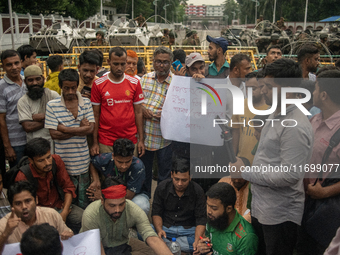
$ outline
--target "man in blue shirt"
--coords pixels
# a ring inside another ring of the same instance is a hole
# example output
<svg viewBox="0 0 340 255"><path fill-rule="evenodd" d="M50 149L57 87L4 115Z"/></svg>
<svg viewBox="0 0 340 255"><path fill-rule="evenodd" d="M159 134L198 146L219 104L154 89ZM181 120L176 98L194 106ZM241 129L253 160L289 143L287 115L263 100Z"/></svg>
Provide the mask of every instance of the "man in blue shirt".
<svg viewBox="0 0 340 255"><path fill-rule="evenodd" d="M131 200L141 208L147 215L150 209L149 199L152 194L148 194L144 180L145 180L145 167L142 161L138 158L133 156L134 150L134 145L132 141L128 139L124 138L120 138L115 141L113 147L113 153L103 153L96 156L91 159L90 169L94 168L98 171L105 176L105 178L113 176L119 177L126 183L127 187L127 193L126 198ZM97 191L92 190L94 194Z"/></svg>
<svg viewBox="0 0 340 255"><path fill-rule="evenodd" d="M206 78L226 78L229 74L229 65L224 55L228 48L228 41L222 37L216 38L210 37L212 36L207 35L207 41L211 43L209 45L208 52L209 60L212 61L212 65L211 63L207 68L206 66L206 70L205 74Z"/></svg>

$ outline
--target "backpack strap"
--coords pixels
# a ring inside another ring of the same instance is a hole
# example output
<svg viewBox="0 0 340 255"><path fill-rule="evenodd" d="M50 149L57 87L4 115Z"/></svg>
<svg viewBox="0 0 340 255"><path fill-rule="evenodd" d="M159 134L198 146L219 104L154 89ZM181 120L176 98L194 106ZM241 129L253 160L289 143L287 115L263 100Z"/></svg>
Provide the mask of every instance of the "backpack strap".
<svg viewBox="0 0 340 255"><path fill-rule="evenodd" d="M53 157L52 159L52 170L53 178L51 182L51 185L54 185L57 189L60 199L64 201L64 193L63 189L59 186L57 179L57 174L58 168L56 163Z"/></svg>
<svg viewBox="0 0 340 255"><path fill-rule="evenodd" d="M329 144L327 148L324 153L322 160L322 165L326 163L333 149L339 144L340 140L340 127L332 136L330 139ZM322 181L323 180L322 175L323 171L320 171L319 175L317 179L314 184L315 185L318 180Z"/></svg>
<svg viewBox="0 0 340 255"><path fill-rule="evenodd" d="M25 165L20 167L20 171L24 174L29 182L35 185L36 188L38 188L38 180L35 178L33 177L30 167L30 165L28 164Z"/></svg>

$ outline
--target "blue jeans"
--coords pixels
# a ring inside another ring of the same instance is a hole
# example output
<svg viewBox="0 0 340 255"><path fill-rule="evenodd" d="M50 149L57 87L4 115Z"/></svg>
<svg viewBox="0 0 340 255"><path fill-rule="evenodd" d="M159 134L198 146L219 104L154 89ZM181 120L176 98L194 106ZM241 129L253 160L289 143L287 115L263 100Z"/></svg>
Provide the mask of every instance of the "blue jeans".
<svg viewBox="0 0 340 255"><path fill-rule="evenodd" d="M148 215L149 211L150 211L150 207L149 198L146 194L142 193L138 194L136 194L131 201L133 202L137 205Z"/></svg>
<svg viewBox="0 0 340 255"><path fill-rule="evenodd" d="M25 149L26 145L21 145L23 146L14 146L12 147L16 155L16 161L10 161L9 163L11 168L18 164L21 158L25 156Z"/></svg>
<svg viewBox="0 0 340 255"><path fill-rule="evenodd" d="M170 243L171 238L176 238L176 241L180 244L181 248L181 251L191 253L193 252L193 244L195 240L195 233L196 227L193 227L186 229L182 226L172 226L168 228L164 226L162 228L165 232L167 238L163 238L166 244ZM153 224L152 227L154 228Z"/></svg>
<svg viewBox="0 0 340 255"><path fill-rule="evenodd" d="M158 183L166 179L170 178L171 174L172 162L172 152L171 145L170 145L156 151L153 151L145 150L145 155L144 155L140 158L143 162L145 166L146 176L145 180L147 191L151 198L152 171L152 170L155 152L157 154L158 170Z"/></svg>

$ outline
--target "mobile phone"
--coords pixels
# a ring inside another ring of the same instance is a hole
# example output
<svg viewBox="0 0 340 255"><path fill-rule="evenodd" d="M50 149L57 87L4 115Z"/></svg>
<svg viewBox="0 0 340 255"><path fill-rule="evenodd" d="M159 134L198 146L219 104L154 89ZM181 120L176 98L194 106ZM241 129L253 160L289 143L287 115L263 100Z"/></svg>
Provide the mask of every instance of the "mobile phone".
<svg viewBox="0 0 340 255"><path fill-rule="evenodd" d="M179 66L179 70L178 68L179 71L183 66L179 60L177 60L173 62L172 65L175 71L176 69L177 71L178 66Z"/></svg>

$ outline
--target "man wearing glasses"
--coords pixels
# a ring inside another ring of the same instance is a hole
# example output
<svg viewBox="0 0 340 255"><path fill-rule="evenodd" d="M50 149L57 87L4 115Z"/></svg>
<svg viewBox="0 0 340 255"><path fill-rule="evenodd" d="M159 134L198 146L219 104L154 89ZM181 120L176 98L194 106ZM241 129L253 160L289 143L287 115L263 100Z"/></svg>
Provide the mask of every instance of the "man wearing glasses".
<svg viewBox="0 0 340 255"><path fill-rule="evenodd" d="M167 140L162 137L160 126L160 120L162 109L169 86L171 82L172 76L170 69L171 64L173 60L173 53L168 47L158 47L154 52L153 59L154 57L153 63L154 71L143 76L141 82L145 100L143 106L144 127L145 135L145 155L141 159L145 165L146 177L146 186L149 192L151 192L152 169L154 156L155 152L157 154L158 170L158 182L159 182L170 177L172 153L170 145L172 141Z"/></svg>

